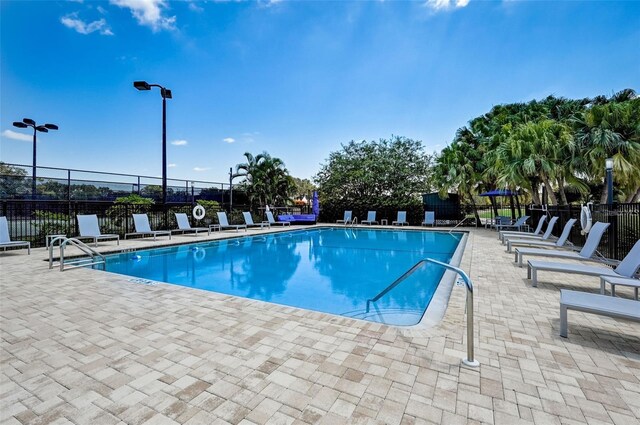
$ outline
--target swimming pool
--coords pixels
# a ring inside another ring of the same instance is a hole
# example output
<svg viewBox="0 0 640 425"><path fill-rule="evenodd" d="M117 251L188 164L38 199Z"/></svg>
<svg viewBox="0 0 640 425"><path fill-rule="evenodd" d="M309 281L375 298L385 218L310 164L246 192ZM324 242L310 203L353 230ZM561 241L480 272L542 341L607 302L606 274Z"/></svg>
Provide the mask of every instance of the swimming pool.
<svg viewBox="0 0 640 425"><path fill-rule="evenodd" d="M448 263L463 237L461 233L408 230L384 230L341 228L321 228L308 230L298 230L139 251L108 256L106 260L106 271L162 282L238 296L344 316L396 325L414 325L420 321L433 296L444 273L443 268L427 263L374 303L368 302L423 258L428 257Z"/></svg>

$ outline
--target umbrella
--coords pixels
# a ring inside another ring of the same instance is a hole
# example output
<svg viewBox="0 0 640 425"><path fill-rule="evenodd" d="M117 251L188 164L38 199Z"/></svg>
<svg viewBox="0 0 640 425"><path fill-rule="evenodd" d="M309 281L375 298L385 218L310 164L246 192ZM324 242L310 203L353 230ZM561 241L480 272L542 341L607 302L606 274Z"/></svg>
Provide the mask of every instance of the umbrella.
<svg viewBox="0 0 640 425"><path fill-rule="evenodd" d="M319 214L319 205L318 192L316 191L313 192L312 201L312 212L316 217L317 218Z"/></svg>

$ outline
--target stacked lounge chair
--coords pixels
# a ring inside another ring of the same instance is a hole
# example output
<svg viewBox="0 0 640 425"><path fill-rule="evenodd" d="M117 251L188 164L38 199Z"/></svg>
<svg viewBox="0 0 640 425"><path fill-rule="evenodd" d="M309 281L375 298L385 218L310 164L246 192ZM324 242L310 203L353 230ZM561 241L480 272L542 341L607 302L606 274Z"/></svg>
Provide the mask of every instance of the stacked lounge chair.
<svg viewBox="0 0 640 425"><path fill-rule="evenodd" d="M579 252L564 250L536 248L517 248L515 251L515 260L520 268L522 265L524 255L539 256L545 256L566 259L572 259L586 261L599 261L594 255L597 251L597 248L604 233L609 226L609 223L596 222L591 229L583 247Z"/></svg>
<svg viewBox="0 0 640 425"><path fill-rule="evenodd" d="M515 238L525 236L523 237L532 236L536 236L541 235L542 228L546 220L546 216L542 215L540 219L536 228L533 232L513 231L499 231L498 238L504 243L505 237L509 237L513 236Z"/></svg>

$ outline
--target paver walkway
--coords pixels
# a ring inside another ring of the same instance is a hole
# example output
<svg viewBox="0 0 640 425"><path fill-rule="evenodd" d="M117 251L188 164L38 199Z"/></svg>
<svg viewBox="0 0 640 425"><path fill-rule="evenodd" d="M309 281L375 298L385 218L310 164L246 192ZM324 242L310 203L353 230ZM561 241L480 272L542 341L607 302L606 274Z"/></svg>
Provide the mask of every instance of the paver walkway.
<svg viewBox="0 0 640 425"><path fill-rule="evenodd" d="M118 275L82 269L62 273L47 268L44 249L35 249L29 258L24 252L0 254L0 321L1 343L0 424L334 424L368 423L387 424L609 424L628 425L640 423L640 324L570 311L569 339L559 338L559 288L598 291L598 278L541 273L538 289L526 282L526 269L517 267L497 240L495 231L472 230L462 264L476 285L476 357L482 364L476 370L460 365L465 353L464 287L454 286L448 311L440 325L430 329L402 329L165 284L152 286L135 284ZM140 241L126 241L120 248L142 245ZM176 237L172 242L197 240L192 236ZM630 298L632 293L620 287L618 295Z"/></svg>

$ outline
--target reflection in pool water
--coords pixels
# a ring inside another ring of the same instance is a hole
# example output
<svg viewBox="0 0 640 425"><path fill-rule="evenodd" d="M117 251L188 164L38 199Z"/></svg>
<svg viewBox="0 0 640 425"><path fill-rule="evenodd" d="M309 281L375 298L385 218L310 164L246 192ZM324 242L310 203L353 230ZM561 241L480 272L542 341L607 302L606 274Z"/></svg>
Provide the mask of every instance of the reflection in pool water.
<svg viewBox="0 0 640 425"><path fill-rule="evenodd" d="M427 231L381 230L336 228L286 232L135 252L138 258L129 253L107 257L107 271L185 286L374 321L400 325L410 325L419 322L435 291L443 273L442 269L432 265L425 265L375 303L367 313L367 300L371 299L425 256L448 263L462 235Z"/></svg>

